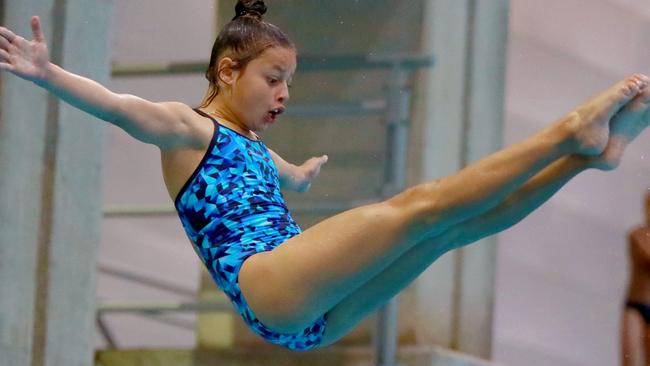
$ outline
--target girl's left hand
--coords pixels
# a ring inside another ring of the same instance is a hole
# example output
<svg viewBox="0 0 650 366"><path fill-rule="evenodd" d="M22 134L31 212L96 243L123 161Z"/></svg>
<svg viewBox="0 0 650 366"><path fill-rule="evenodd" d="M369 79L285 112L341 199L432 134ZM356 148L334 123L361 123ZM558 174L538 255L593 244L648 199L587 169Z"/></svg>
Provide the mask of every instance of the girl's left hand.
<svg viewBox="0 0 650 366"><path fill-rule="evenodd" d="M297 167L297 171L295 185L295 190L299 192L306 192L310 187L312 182L320 172L322 166L328 161L328 156L324 155L319 157L313 157L304 162L303 164Z"/></svg>

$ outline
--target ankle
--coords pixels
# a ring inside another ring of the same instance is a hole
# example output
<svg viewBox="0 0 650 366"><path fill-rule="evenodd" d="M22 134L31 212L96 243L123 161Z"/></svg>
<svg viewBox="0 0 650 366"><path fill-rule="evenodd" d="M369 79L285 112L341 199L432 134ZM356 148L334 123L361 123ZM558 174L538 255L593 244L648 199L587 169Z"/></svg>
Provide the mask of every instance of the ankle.
<svg viewBox="0 0 650 366"><path fill-rule="evenodd" d="M580 114L574 111L574 112L569 113L550 126L548 132L549 136L549 140L557 145L561 153L566 155L579 153L581 149L581 144L578 137L581 126L581 118Z"/></svg>

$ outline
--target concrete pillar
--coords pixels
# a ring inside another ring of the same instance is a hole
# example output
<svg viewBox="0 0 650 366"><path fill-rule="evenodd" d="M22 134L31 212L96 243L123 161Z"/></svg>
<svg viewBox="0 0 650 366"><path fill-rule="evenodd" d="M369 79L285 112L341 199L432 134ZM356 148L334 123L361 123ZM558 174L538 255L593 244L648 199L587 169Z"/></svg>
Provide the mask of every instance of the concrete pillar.
<svg viewBox="0 0 650 366"><path fill-rule="evenodd" d="M508 11L508 0L477 1L428 0L425 7L423 38L423 52L435 55L437 65L421 85L426 97L421 99L420 105L416 108L425 120L422 167L423 181L450 174L477 159L498 149L501 143L504 96ZM489 238L466 248L449 253L438 260L417 282L416 294L417 314L423 325L418 331L418 340L427 343L432 342L482 357L489 357L491 352L491 325L496 242L496 238Z"/></svg>
<svg viewBox="0 0 650 366"><path fill-rule="evenodd" d="M2 112L0 119L0 167L3 173L0 182L0 303L0 365L89 365L93 358L95 301L95 265L101 216L100 178L101 122L61 102L29 83L4 73L1 85ZM24 0L6 2L4 6L5 24L30 39L29 21L30 15L39 15L45 24L44 30L50 46L52 61L71 71L105 83L109 76L111 1L85 0Z"/></svg>
<svg viewBox="0 0 650 366"><path fill-rule="evenodd" d="M436 62L434 69L425 73L426 77L420 78L420 94L424 96L417 99L418 103L415 108L416 119L423 122L422 169L420 182L429 180L456 172L462 165L464 73L464 68L468 30L468 10L467 1L436 1L430 0L426 3L423 26L423 53L434 54ZM415 315L420 321L417 331L418 342L428 344L451 345L454 310L453 301L455 260L453 254L448 254L438 259L416 282L415 291Z"/></svg>
<svg viewBox="0 0 650 366"><path fill-rule="evenodd" d="M466 112L467 118L465 154L465 163L471 163L497 150L502 146L505 94L505 74L507 59L509 0L474 1L471 48L468 57L468 83ZM461 250L462 260L461 278L456 280L460 287L459 318L457 328L457 349L464 352L489 358L491 354L495 272L497 253L497 237L493 236Z"/></svg>
<svg viewBox="0 0 650 366"><path fill-rule="evenodd" d="M2 72L0 86L1 105L0 110L0 296L0 366L29 365L31 361L36 282L36 259L40 234L42 203L42 183L47 95L34 86ZM33 14L45 14L52 5L52 1L8 1L3 4L3 24L22 34L29 34L29 16ZM43 31L50 32L49 21Z"/></svg>

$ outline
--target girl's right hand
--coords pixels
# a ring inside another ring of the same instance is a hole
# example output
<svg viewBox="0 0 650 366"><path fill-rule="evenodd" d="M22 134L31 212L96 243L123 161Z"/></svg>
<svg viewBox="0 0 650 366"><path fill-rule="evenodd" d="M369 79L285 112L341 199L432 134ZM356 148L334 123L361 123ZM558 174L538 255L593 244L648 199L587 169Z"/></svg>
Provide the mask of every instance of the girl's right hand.
<svg viewBox="0 0 650 366"><path fill-rule="evenodd" d="M29 41L15 34L10 30L4 27L0 27L0 70L6 70L24 79L35 82L45 79L47 73L47 69L50 62L48 49L41 29L41 25L39 17L35 16L31 18L31 26L33 34L33 40Z"/></svg>

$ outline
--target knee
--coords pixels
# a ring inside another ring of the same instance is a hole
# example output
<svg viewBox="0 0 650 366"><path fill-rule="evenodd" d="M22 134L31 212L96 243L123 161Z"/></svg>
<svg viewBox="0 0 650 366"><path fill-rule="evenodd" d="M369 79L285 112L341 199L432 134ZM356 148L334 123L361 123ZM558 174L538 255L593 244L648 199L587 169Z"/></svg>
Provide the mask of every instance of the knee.
<svg viewBox="0 0 650 366"><path fill-rule="evenodd" d="M429 237L439 235L447 230L455 224L455 212L445 205L443 192L441 192L440 181L436 180L414 186L391 198L387 202L391 205L406 213L410 231L421 237Z"/></svg>
<svg viewBox="0 0 650 366"><path fill-rule="evenodd" d="M387 203L402 210L410 213L415 220L420 221L431 221L440 216L441 212L440 205L440 184L438 179L434 181L423 183L409 188L389 199Z"/></svg>

